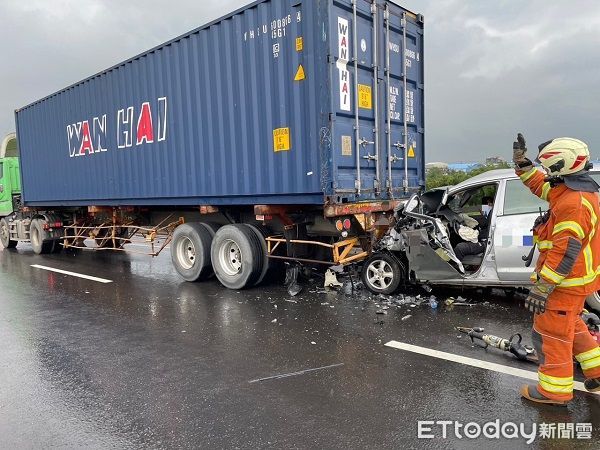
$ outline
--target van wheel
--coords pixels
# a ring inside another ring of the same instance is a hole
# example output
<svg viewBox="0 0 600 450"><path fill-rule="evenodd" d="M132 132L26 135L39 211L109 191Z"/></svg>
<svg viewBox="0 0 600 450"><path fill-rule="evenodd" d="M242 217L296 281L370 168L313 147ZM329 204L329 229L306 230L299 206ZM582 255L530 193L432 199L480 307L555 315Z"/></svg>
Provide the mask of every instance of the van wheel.
<svg viewBox="0 0 600 450"><path fill-rule="evenodd" d="M4 218L0 220L0 241L4 248L8 249L15 248L18 242L10 239L10 229L7 221Z"/></svg>
<svg viewBox="0 0 600 450"><path fill-rule="evenodd" d="M403 277L403 273L400 265L397 260L390 255L385 253L381 253L373 255L366 260L363 266L362 275L362 280L367 289L373 293L389 295L394 293L398 288Z"/></svg>
<svg viewBox="0 0 600 450"><path fill-rule="evenodd" d="M30 225L30 240L34 253L39 254L46 254L52 251L54 242L47 240L47 234L43 227L43 221L40 219L33 219Z"/></svg>
<svg viewBox="0 0 600 450"><path fill-rule="evenodd" d="M600 291L597 291L587 297L586 302L588 309L593 310L598 313L600 313Z"/></svg>
<svg viewBox="0 0 600 450"><path fill-rule="evenodd" d="M242 289L252 286L257 283L262 274L264 263L263 249L257 234L249 226L240 224L222 226L216 233L211 246L211 255L214 272L221 284L230 289Z"/></svg>
<svg viewBox="0 0 600 450"><path fill-rule="evenodd" d="M187 223L177 227L174 233L171 248L171 256L172 264L180 275L187 281L192 282L205 280L211 276L212 272L210 254L211 237L208 231L200 223Z"/></svg>

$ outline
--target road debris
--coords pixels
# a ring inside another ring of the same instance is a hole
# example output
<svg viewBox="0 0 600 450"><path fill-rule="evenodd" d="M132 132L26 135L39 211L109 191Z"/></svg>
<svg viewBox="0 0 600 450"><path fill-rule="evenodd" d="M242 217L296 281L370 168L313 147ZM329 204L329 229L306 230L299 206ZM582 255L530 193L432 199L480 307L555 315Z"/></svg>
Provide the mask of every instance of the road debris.
<svg viewBox="0 0 600 450"><path fill-rule="evenodd" d="M458 301L461 300L467 300L459 296L457 300L452 297L450 297L444 301L446 306L474 306L477 304L475 303L469 303L465 301Z"/></svg>
<svg viewBox="0 0 600 450"><path fill-rule="evenodd" d="M411 318L413 316L411 315L407 315L403 317L400 319L403 321L405 321Z"/></svg>
<svg viewBox="0 0 600 450"><path fill-rule="evenodd" d="M343 285L342 283L338 281L336 274L333 270L329 269L325 272L325 276L324 287L327 288L333 288L342 287Z"/></svg>
<svg viewBox="0 0 600 450"><path fill-rule="evenodd" d="M437 309L438 305L438 302L436 297L432 295L429 300L429 306L433 309Z"/></svg>

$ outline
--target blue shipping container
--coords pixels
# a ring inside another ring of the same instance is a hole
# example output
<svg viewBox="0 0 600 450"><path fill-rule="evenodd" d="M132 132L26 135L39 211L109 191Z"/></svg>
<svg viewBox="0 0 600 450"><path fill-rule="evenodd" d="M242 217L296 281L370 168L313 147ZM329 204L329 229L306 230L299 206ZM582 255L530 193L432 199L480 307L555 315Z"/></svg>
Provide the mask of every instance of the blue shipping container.
<svg viewBox="0 0 600 450"><path fill-rule="evenodd" d="M424 184L424 118L423 19L387 0L262 0L16 111L24 199L27 206L52 206L314 204L383 200L400 197Z"/></svg>

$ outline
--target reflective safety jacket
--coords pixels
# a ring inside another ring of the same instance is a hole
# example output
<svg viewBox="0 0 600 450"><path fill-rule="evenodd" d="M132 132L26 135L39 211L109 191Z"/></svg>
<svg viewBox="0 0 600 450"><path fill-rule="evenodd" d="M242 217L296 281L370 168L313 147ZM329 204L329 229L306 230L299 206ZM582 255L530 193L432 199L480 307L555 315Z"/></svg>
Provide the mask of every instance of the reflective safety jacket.
<svg viewBox="0 0 600 450"><path fill-rule="evenodd" d="M591 193L572 190L562 183L552 188L550 183L545 181L546 173L534 168L526 172L516 172L535 195L549 202L550 213L547 221L534 228L534 241L537 242L540 253L533 278L538 276L558 289L567 291L574 295L588 295L600 289L600 236L598 220L600 216L600 197L597 192Z"/></svg>

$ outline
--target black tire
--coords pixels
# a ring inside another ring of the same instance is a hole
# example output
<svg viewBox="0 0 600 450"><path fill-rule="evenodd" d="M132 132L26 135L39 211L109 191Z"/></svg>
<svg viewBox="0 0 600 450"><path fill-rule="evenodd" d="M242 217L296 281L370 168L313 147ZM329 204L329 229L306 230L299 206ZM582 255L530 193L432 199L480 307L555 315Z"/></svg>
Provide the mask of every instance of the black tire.
<svg viewBox="0 0 600 450"><path fill-rule="evenodd" d="M220 227L221 226L217 224L212 222L200 222L200 226L201 225L206 228L206 230L210 233L211 237L212 238L213 238Z"/></svg>
<svg viewBox="0 0 600 450"><path fill-rule="evenodd" d="M386 253L378 253L371 256L364 262L361 277L364 285L371 293L390 295L397 291L403 278L403 271L398 261L392 256Z"/></svg>
<svg viewBox="0 0 600 450"><path fill-rule="evenodd" d="M588 309L597 313L600 313L600 291L597 291L592 294L589 295L586 300L587 307Z"/></svg>
<svg viewBox="0 0 600 450"><path fill-rule="evenodd" d="M9 225L5 218L0 219L0 241L3 247L7 249L11 249L17 247L18 241L10 240L10 230Z"/></svg>
<svg viewBox="0 0 600 450"><path fill-rule="evenodd" d="M34 253L39 254L47 254L51 252L53 248L53 241L47 239L48 236L46 231L43 228L43 221L40 219L33 219L30 225L30 240Z"/></svg>
<svg viewBox="0 0 600 450"><path fill-rule="evenodd" d="M50 253L57 254L61 253L63 249L62 240L58 239L53 241L53 245Z"/></svg>
<svg viewBox="0 0 600 450"><path fill-rule="evenodd" d="M258 285L263 282L270 268L270 261L268 257L268 249L267 244L265 238L265 233L261 227L253 225L248 224L247 226L254 232L258 239L260 243L262 249L263 261L263 268L261 273L258 279L254 285Z"/></svg>
<svg viewBox="0 0 600 450"><path fill-rule="evenodd" d="M249 226L240 224L222 226L217 232L213 240L211 248L211 257L214 272L221 284L227 288L237 290L253 286L259 279L262 273L264 261L262 245L257 235Z"/></svg>
<svg viewBox="0 0 600 450"><path fill-rule="evenodd" d="M210 255L211 237L209 232L200 223L187 223L177 227L174 233L171 245L171 256L172 264L180 275L188 282L202 281L208 278L212 275L212 269Z"/></svg>

